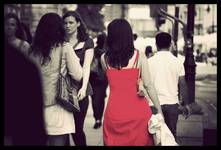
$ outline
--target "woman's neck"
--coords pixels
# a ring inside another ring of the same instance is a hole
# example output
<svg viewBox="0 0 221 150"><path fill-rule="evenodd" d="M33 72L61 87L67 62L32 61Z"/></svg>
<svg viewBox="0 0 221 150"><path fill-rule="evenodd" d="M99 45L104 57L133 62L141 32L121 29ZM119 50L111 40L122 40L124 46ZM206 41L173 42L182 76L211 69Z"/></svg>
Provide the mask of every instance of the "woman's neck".
<svg viewBox="0 0 221 150"><path fill-rule="evenodd" d="M77 36L77 32L76 32L66 35L66 40L70 42L71 43L78 41Z"/></svg>

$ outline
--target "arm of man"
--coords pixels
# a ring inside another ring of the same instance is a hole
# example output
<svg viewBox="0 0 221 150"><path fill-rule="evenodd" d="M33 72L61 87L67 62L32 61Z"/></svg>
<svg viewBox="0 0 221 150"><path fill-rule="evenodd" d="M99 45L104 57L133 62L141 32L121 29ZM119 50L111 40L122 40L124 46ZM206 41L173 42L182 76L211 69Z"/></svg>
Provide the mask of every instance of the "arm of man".
<svg viewBox="0 0 221 150"><path fill-rule="evenodd" d="M163 116L164 116L162 112L162 111L159 101L156 90L152 81L151 82L151 77L150 77L151 75L149 69L149 65L147 60L146 59L142 59L141 62L141 77L143 81L144 88L145 88L148 94L154 105L158 111L158 113L159 113Z"/></svg>

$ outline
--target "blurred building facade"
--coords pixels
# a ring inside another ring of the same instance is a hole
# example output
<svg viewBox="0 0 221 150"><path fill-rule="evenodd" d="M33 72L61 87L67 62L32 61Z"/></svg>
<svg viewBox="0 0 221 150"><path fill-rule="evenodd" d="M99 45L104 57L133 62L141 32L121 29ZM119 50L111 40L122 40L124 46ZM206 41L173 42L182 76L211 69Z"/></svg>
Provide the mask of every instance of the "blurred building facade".
<svg viewBox="0 0 221 150"><path fill-rule="evenodd" d="M107 28L108 23L112 21L113 19L118 18L122 18L122 17L126 19L130 22L133 29L135 33L144 38L149 37L153 37L156 30L154 19L150 17L150 9L148 4L105 4L101 12L104 16L104 23ZM22 22L26 23L30 28L32 33L34 33L39 20L41 16L48 12L55 12L61 15L65 9L70 9L74 10L77 8L77 4L4 4L4 13L13 12L18 15ZM212 30L216 30L217 22L217 4L196 4L195 28L195 35L202 35L207 33L207 32ZM187 4L181 4L177 5L180 8L179 17L183 22L187 22ZM172 23L166 19L166 23L162 25L161 30L172 33ZM168 13L172 15L175 15L175 4L168 4L167 14ZM182 38L182 27L183 26L179 25L179 34L178 38Z"/></svg>

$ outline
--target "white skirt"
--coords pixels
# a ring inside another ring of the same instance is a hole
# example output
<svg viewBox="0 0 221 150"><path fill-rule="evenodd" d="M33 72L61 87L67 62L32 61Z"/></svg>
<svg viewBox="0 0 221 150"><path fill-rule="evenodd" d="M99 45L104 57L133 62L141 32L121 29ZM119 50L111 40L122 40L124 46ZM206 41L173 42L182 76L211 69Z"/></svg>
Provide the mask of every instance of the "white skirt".
<svg viewBox="0 0 221 150"><path fill-rule="evenodd" d="M75 125L74 120L73 113L69 112L64 109L59 105L52 105L54 106L46 107L44 110L44 115L45 125L46 131L48 135L60 135L74 133L75 131Z"/></svg>

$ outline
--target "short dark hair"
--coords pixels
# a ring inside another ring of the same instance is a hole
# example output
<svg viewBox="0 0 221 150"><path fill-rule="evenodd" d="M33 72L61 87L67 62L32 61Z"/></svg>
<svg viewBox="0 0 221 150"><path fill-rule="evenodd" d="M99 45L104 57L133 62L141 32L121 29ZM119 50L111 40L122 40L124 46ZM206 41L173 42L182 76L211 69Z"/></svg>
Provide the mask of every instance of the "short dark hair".
<svg viewBox="0 0 221 150"><path fill-rule="evenodd" d="M148 57L152 52L153 54L152 46L146 46L145 53L145 55Z"/></svg>
<svg viewBox="0 0 221 150"><path fill-rule="evenodd" d="M155 38L156 40L156 44L158 48L158 50L165 48L169 48L171 44L171 35L169 33L163 32L161 32L157 34Z"/></svg>
<svg viewBox="0 0 221 150"><path fill-rule="evenodd" d="M133 34L134 41L136 41L137 37L138 37L136 33Z"/></svg>

